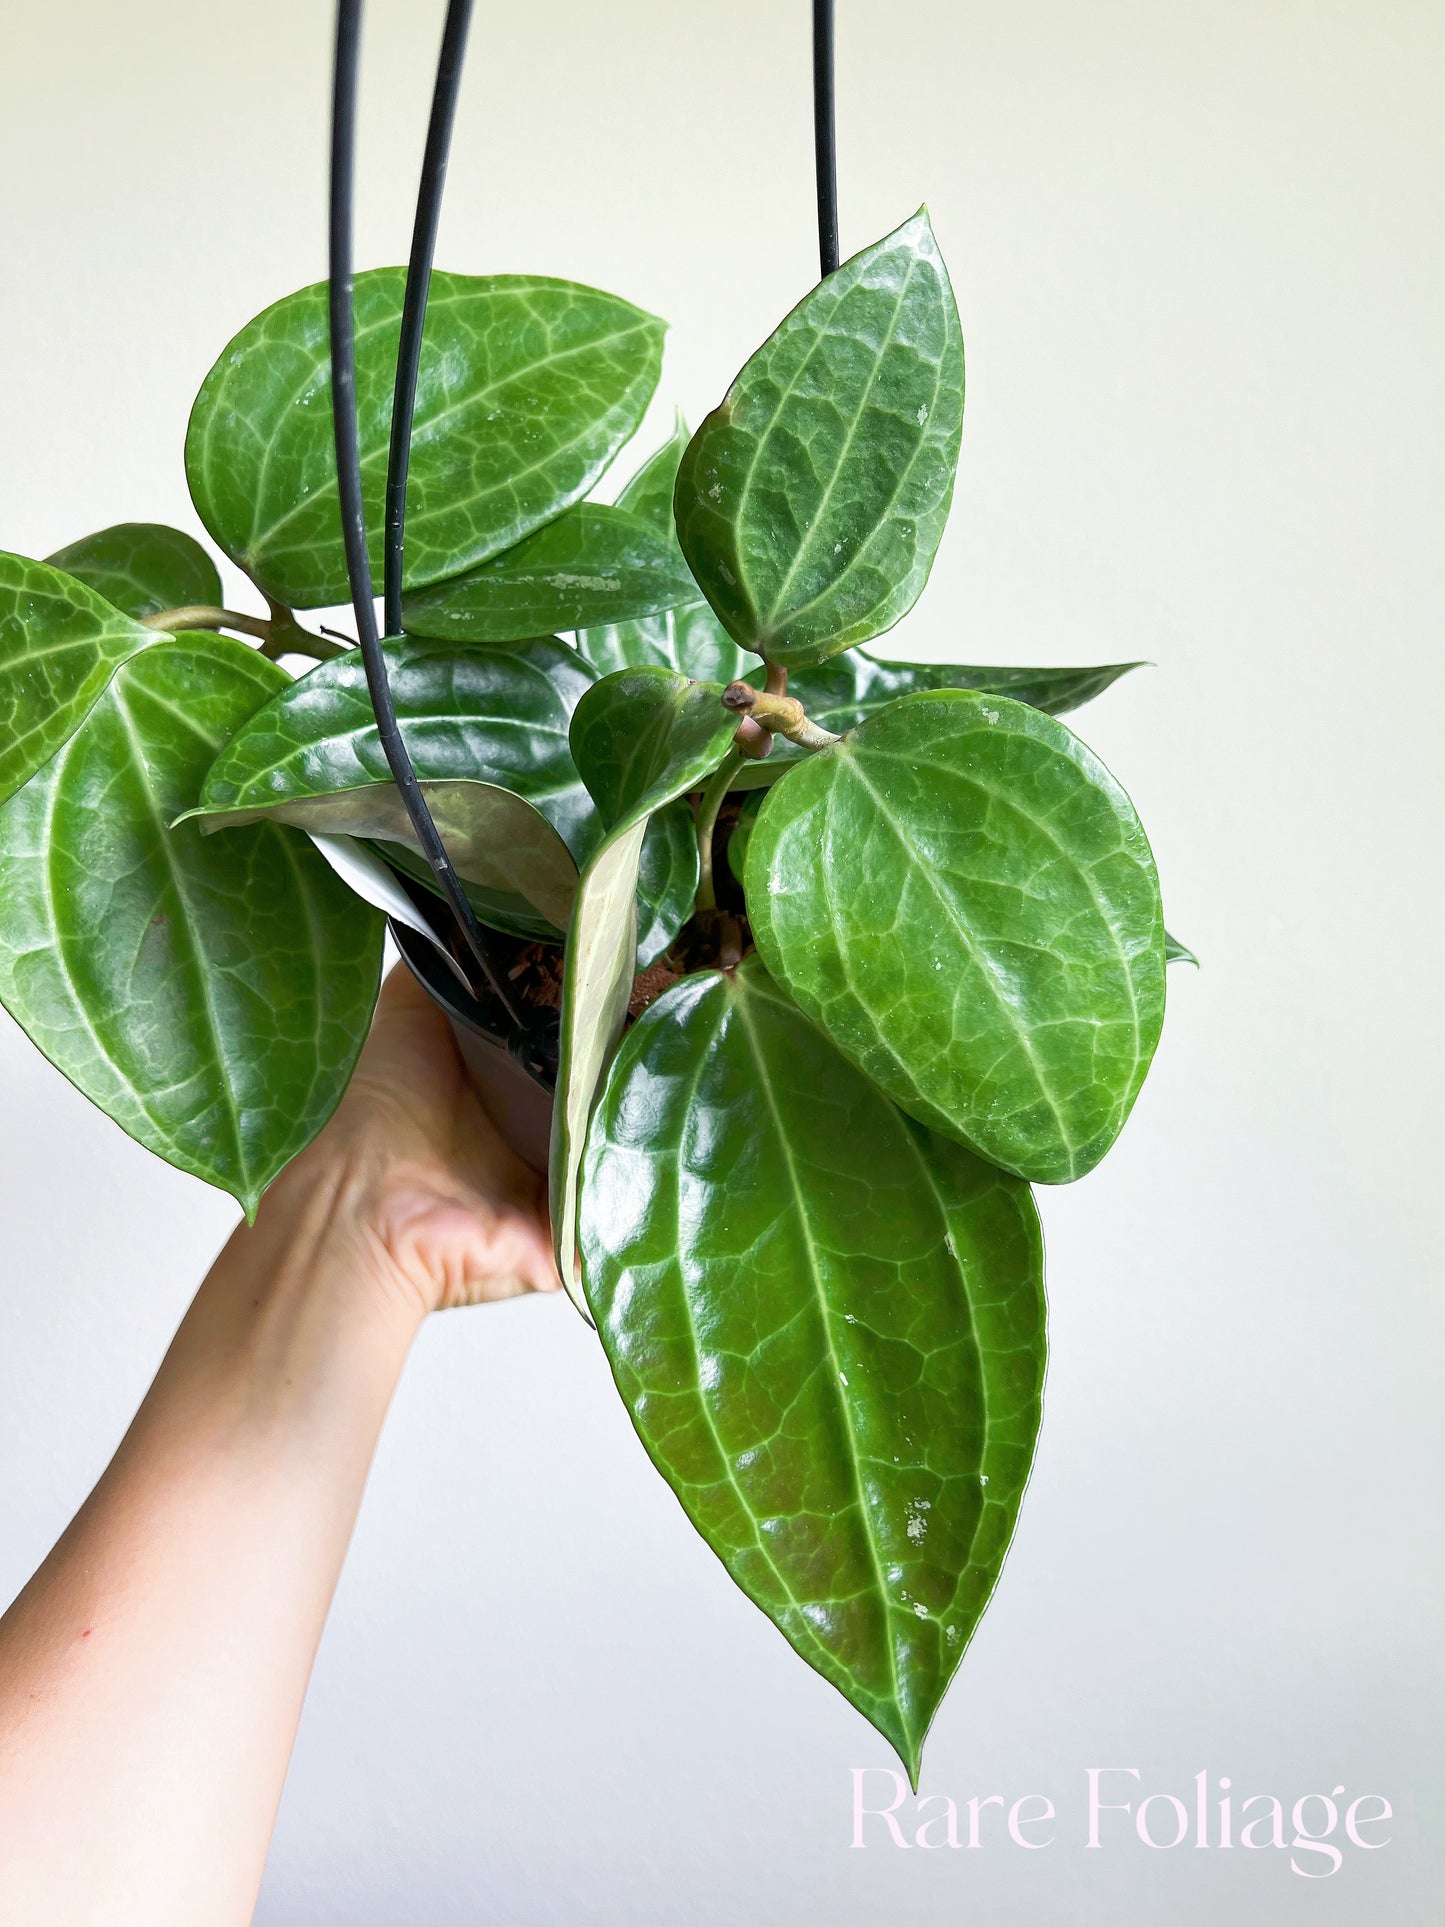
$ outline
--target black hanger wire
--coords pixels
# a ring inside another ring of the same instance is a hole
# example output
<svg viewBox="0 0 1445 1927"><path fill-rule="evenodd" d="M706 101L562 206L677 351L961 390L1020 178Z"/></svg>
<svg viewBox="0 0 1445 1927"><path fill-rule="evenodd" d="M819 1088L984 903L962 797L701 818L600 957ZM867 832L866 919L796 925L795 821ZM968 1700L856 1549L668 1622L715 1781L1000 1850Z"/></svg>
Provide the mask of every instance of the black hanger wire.
<svg viewBox="0 0 1445 1927"><path fill-rule="evenodd" d="M356 112L362 0L338 0L333 97L329 221L329 307L332 393L340 514L358 638L383 751L420 846L483 978L518 1033L529 1028L453 867L414 770L398 721L377 625L361 483L355 381L353 223ZM385 501L384 616L387 637L400 634L407 478L424 322L472 0L449 0L435 84L405 288L394 393ZM836 158L833 0L812 0L814 132L820 274L826 278L839 264Z"/></svg>
<svg viewBox="0 0 1445 1927"><path fill-rule="evenodd" d="M449 858L417 778L399 726L377 625L362 496L356 401L352 240L361 0L338 0L332 122L329 224L329 306L332 396L341 522L359 642L383 751L421 848L486 984L518 1031L529 1027L501 970ZM388 633L399 633L406 476L423 322L470 2L453 0L447 15L405 291L387 486L386 575Z"/></svg>
<svg viewBox="0 0 1445 1927"><path fill-rule="evenodd" d="M839 239L836 158L834 58L834 0L813 0L813 77L815 162L820 268L823 279L836 270L839 264Z"/></svg>

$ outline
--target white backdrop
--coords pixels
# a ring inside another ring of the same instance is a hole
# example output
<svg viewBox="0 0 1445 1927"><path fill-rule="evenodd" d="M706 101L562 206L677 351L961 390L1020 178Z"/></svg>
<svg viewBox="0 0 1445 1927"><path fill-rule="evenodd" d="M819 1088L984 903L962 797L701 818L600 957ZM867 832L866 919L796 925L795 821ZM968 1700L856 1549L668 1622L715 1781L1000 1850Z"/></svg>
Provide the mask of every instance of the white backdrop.
<svg viewBox="0 0 1445 1927"><path fill-rule="evenodd" d="M1153 660L1077 720L1137 800L1158 852L1170 924L1205 966L1171 973L1166 1038L1132 1123L1100 1173L1044 1197L1054 1342L1040 1458L1005 1577L929 1742L924 1792L1050 1796L1060 1816L1048 1850L898 1851L878 1821L851 1850L850 1768L892 1764L885 1747L734 1590L643 1458L591 1337L560 1301L447 1315L423 1333L388 1427L307 1706L258 1919L269 1926L588 1922L645 1927L984 1921L992 1927L1436 1922L1442 1885L1439 1197L1442 518L1445 514L1445 154L1438 109L1445 17L1431 0L1022 0L1004 9L929 0L840 0L840 164L845 254L929 202L964 315L970 384L959 495L930 591L895 639L899 652L985 662ZM228 335L281 292L321 277L329 11L323 0L256 0L224 10L167 0L10 0L0 154L5 243L0 321L0 544L34 555L119 518L192 526L180 455L189 400ZM656 430L679 400L694 423L815 272L804 0L556 0L548 7L479 9L440 257L444 266L558 272L617 290L673 322ZM16 1591L98 1475L233 1213L230 1203L144 1154L75 1095L6 1021L0 1031L0 1595ZM1122 1820L1084 1849L1088 1767L1138 1767L1140 1789L1189 1796L1200 1769L1246 1793L1383 1793L1395 1808L1390 1844L1311 1881L1277 1851L1149 1851ZM440 3L372 6L360 257L403 259Z"/></svg>

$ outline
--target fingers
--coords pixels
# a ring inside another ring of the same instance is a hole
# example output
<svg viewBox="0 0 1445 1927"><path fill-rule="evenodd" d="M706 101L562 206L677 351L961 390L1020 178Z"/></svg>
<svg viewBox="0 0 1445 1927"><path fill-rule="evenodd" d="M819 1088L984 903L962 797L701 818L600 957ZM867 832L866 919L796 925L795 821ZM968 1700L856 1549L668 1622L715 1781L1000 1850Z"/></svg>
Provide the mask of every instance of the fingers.
<svg viewBox="0 0 1445 1927"><path fill-rule="evenodd" d="M497 1208L478 1200L455 1198L421 1204L389 1228L387 1244L400 1268L414 1283L428 1309L442 1309L494 1301L531 1292L555 1292L559 1287L549 1241L534 1214L509 1207Z"/></svg>
<svg viewBox="0 0 1445 1927"><path fill-rule="evenodd" d="M403 964L397 964L384 980L359 1068L364 1072L382 1060L401 1074L421 1063L443 1062L454 1066L457 1056L448 1019Z"/></svg>
<svg viewBox="0 0 1445 1927"><path fill-rule="evenodd" d="M354 1121L361 1124L380 1174L372 1192L375 1227L429 1308L485 1302L528 1293L560 1290L552 1250L544 1183L513 1151L485 1110L461 1063L447 1019L404 966L396 967L383 985L372 1030L349 1095Z"/></svg>

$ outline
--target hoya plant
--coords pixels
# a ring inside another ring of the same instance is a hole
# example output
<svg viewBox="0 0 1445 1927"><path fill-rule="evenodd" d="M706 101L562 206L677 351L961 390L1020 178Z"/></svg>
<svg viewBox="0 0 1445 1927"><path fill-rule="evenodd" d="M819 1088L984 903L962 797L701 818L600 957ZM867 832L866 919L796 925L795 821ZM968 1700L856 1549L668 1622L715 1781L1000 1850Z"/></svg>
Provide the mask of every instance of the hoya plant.
<svg viewBox="0 0 1445 1927"><path fill-rule="evenodd" d="M1127 1121L1160 1037L1169 944L1150 844L1121 785L1061 719L1134 665L1052 669L892 661L869 651L923 592L951 505L964 411L964 351L954 292L922 210L806 292L691 436L683 423L616 490L609 477L659 386L664 324L618 297L547 276L436 274L419 339L399 616L379 648L409 766L491 963L480 978L378 724L362 651L314 619L354 587L357 530L382 566L406 273L386 267L355 276L351 384L334 386L335 282L293 292L240 329L200 385L184 443L197 517L268 613L228 609L213 556L184 532L136 521L68 542L44 560L0 557L0 999L49 1060L139 1143L254 1209L266 1186L327 1122L350 1078L377 996L387 915L408 956L441 959L469 1013L553 1099L549 1181L558 1263L651 1459L741 1589L893 1745L916 1781L924 1735L999 1577L1035 1452L1045 1355L1043 1252L1033 1186L1074 1182L1104 1157ZM361 514L345 502L333 394L346 393Z"/></svg>

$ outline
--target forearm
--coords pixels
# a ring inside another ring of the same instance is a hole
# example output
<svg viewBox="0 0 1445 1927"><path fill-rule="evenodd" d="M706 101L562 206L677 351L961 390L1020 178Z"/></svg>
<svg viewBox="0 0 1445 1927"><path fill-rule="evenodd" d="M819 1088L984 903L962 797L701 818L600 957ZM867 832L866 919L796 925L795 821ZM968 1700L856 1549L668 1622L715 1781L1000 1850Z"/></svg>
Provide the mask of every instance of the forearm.
<svg viewBox="0 0 1445 1927"><path fill-rule="evenodd" d="M0 1627L0 1919L64 1926L73 1921L214 1927L249 1921L314 1653L349 1538L377 1434L423 1306L357 1275L377 1268L349 1188L358 1181L345 1160L311 1155L284 1177L253 1230L237 1233L201 1288L127 1437L90 1499Z"/></svg>

